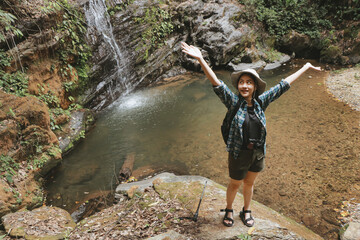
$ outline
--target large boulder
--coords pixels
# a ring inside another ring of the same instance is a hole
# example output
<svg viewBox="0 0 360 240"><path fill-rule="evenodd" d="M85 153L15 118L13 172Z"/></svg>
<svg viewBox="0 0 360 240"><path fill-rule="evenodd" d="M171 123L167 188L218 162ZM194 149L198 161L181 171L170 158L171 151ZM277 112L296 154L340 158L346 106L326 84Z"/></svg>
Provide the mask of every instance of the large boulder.
<svg viewBox="0 0 360 240"><path fill-rule="evenodd" d="M139 196L143 192L150 187L155 189L159 196L167 202L176 201L180 201L183 207L188 209L192 212L188 217L193 217L199 205L199 201L203 191L204 193L200 208L197 221L201 223L197 226L198 231L193 235L194 239L235 239L236 237L248 232L249 228L243 225L239 218L235 216L235 224L233 228L228 228L224 232L224 227L221 222L224 214L218 211L225 207L226 189L222 186L205 177L195 176L178 176L168 173L162 173L151 179L138 182L122 184L118 186L116 190L118 199L122 199L122 195ZM255 219L255 227L250 235L257 239L323 239L303 226L291 220L263 205L255 201L252 204L253 215ZM240 211L242 207L243 197L238 192L234 204L234 209ZM204 192L205 183L207 184Z"/></svg>
<svg viewBox="0 0 360 240"><path fill-rule="evenodd" d="M340 238L342 240L351 240L360 239L360 222L349 222L351 223L347 224L346 229L341 235Z"/></svg>
<svg viewBox="0 0 360 240"><path fill-rule="evenodd" d="M67 238L70 232L74 229L76 225L69 213L62 209L55 207L44 206L30 211L21 211L3 216L2 219L3 224L6 231L11 237L19 238L20 237L27 239L36 239L51 240L62 239Z"/></svg>

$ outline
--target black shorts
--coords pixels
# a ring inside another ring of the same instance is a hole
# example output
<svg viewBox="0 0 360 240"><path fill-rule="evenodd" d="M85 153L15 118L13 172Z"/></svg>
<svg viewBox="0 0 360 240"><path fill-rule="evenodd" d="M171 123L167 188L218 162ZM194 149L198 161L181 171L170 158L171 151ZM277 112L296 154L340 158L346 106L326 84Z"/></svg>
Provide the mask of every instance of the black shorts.
<svg viewBox="0 0 360 240"><path fill-rule="evenodd" d="M229 174L230 178L237 180L241 180L244 179L248 171L255 172L260 172L264 169L265 165L265 163L264 154L262 149L254 149L252 150L241 150L237 159L234 159L232 154L230 153L229 152L228 162Z"/></svg>

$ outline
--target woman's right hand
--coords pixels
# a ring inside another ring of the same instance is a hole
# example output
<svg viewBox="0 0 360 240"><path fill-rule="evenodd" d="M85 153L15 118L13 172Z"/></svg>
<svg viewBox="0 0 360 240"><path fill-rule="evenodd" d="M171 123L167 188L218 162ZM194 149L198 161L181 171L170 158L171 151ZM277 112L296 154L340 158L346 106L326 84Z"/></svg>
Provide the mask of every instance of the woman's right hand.
<svg viewBox="0 0 360 240"><path fill-rule="evenodd" d="M181 47L183 52L200 61L200 60L202 57L201 51L196 47L191 45L190 46L184 42L181 42Z"/></svg>
<svg viewBox="0 0 360 240"><path fill-rule="evenodd" d="M190 46L184 42L181 42L181 47L183 52L198 60L200 65L204 72L207 77L210 81L213 86L219 86L221 83L217 78L215 74L212 70L208 65L205 60L204 60L200 50L196 47L191 45Z"/></svg>

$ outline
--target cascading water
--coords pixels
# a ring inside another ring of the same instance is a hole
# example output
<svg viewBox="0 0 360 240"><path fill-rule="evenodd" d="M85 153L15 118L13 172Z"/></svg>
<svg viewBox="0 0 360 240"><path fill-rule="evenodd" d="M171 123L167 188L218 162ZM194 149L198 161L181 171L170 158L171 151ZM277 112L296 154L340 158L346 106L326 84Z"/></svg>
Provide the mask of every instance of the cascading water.
<svg viewBox="0 0 360 240"><path fill-rule="evenodd" d="M129 82L129 77L130 73L128 63L129 62L124 51L125 47L118 45L114 36L109 14L107 12L107 8L105 0L89 0L88 4L84 7L86 19L88 24L88 33L88 37L92 44L96 44L97 40L96 37L92 37L95 30L103 39L109 49L108 52L113 55L113 59L115 59L116 63L115 69L111 70L112 74L98 84L94 92L98 92L104 88L107 90L105 90L111 97L113 102L120 94L126 94L130 92L134 87ZM104 103L100 104L103 105Z"/></svg>

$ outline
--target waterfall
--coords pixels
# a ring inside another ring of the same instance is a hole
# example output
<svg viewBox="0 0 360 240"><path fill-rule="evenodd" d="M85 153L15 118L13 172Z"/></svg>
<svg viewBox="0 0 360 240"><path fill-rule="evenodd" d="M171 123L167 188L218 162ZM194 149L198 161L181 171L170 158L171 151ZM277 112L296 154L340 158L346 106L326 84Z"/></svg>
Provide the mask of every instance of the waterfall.
<svg viewBox="0 0 360 240"><path fill-rule="evenodd" d="M111 53L116 61L116 68L110 78L99 83L95 90L98 91L103 88L106 88L106 92L111 96L113 102L120 94L126 94L130 92L134 87L129 83L129 76L128 61L125 55L122 51L122 47L118 45L113 34L113 29L110 21L110 17L107 11L105 0L89 0L89 4L84 6L85 15L89 28L87 32L94 36L94 30L103 37L104 41L109 48ZM89 39L95 44L97 40L93 36L92 40L88 33Z"/></svg>

